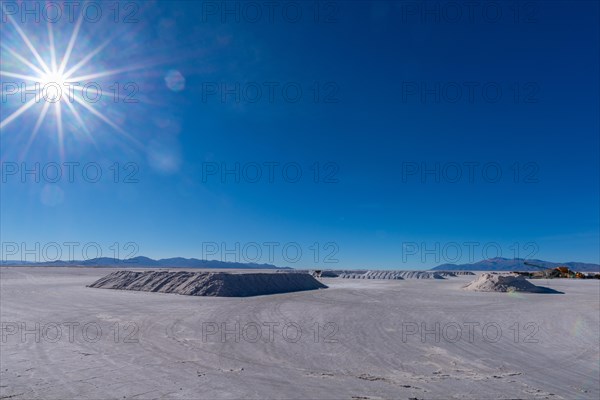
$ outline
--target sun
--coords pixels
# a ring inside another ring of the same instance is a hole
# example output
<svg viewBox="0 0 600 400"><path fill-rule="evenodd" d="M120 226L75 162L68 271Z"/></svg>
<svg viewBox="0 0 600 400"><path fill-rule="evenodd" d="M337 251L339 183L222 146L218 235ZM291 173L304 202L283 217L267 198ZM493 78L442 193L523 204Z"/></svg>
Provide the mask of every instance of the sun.
<svg viewBox="0 0 600 400"><path fill-rule="evenodd" d="M81 85L94 80L120 74L124 72L147 68L149 64L140 64L114 69L100 69L93 61L109 44L115 36L106 39L91 51L85 54L78 54L77 62L71 65L72 57L77 50L77 42L83 19L81 14L75 23L69 40L63 53L58 56L52 23L48 23L47 46L43 46L43 50L38 49L11 15L4 13L24 44L16 48L25 50L29 54L23 54L7 44L5 40L0 41L0 48L16 61L10 65L20 65L19 70L7 70L0 64L0 76L11 80L2 84L2 100L9 98L22 104L15 111L0 121L0 133L4 134L7 126L13 123L35 105L40 104L36 122L23 153L25 153L37 135L46 117L50 116L54 117L60 153L64 153L64 139L63 119L68 116L73 119L73 126L78 126L89 139L94 140L89 130L82 113L89 114L105 123L137 144L138 142L121 127L99 109L96 101L89 101L85 94L100 97L108 97L112 94L88 86L84 93L81 89ZM80 72L85 67L86 71L84 76Z"/></svg>
<svg viewBox="0 0 600 400"><path fill-rule="evenodd" d="M69 83L66 76L58 71L51 71L51 72L40 77L40 82L39 87L43 100L50 103L55 103L60 102L64 94L69 95Z"/></svg>
<svg viewBox="0 0 600 400"><path fill-rule="evenodd" d="M68 81L68 77L59 71L54 70L49 73L40 76L41 86L57 85L64 88Z"/></svg>

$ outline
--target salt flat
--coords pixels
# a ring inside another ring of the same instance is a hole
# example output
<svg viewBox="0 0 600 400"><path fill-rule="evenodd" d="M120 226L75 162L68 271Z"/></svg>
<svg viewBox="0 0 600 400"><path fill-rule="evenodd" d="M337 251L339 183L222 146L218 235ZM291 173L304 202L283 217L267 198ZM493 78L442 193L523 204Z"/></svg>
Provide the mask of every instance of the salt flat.
<svg viewBox="0 0 600 400"><path fill-rule="evenodd" d="M242 399L440 399L457 398L480 399L597 399L600 395L599 358L600 280L538 280L534 283L557 290L565 294L517 294L470 292L460 288L475 278L470 276L439 280L350 280L335 278L322 279L329 289L243 298L196 297L171 294L98 289L84 287L112 271L100 268L29 268L0 267L0 319L3 325L0 351L0 399L104 399L115 398Z"/></svg>

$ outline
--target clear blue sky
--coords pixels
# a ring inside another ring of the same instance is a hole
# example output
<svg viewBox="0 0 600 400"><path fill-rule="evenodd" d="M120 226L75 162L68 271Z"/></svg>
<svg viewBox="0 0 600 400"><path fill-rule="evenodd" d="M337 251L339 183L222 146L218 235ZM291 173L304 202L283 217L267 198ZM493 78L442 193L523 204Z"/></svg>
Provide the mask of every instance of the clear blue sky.
<svg viewBox="0 0 600 400"><path fill-rule="evenodd" d="M114 38L81 69L80 76L127 68L113 75L88 78L109 95L92 106L121 132L78 103L73 103L90 135L85 133L67 105L62 105L62 136L53 106L27 148L44 100L2 128L1 242L44 248L49 243L78 242L74 258L80 258L83 245L97 242L106 257L114 255L111 243L118 243L121 257L130 253L125 244L136 242L135 254L154 258L189 257L247 261L256 260L256 242L263 253L258 262L272 262L280 266L346 268L428 268L447 261L468 262L495 255L528 257L554 261L600 262L599 183L599 7L597 2L541 2L514 9L514 2L498 3L499 9L468 8L467 3L439 2L441 9L414 9L416 2L296 2L297 8L248 9L245 3L233 3L226 13L219 9L221 2L142 2L140 8L114 10L107 7L98 23L84 19L68 65L74 65L114 34ZM21 14L12 16L48 65L52 64L46 23L21 22ZM2 42L34 64L36 60L9 20L2 22ZM63 18L52 26L59 64L76 24ZM1 70L31 74L31 70L3 47ZM12 95L2 99L2 121L24 104L21 97ZM33 168L40 162L39 183L32 174L21 177L22 168ZM240 164L239 183L233 172L221 178L221 168L233 169ZM53 184L54 163L61 165L63 177ZM4 90L19 78L1 76ZM115 81L119 83L122 99L112 100ZM91 183L96 165L103 171L99 182ZM135 87L137 103L122 102ZM75 166L71 183L65 162ZM115 184L113 164L118 163L120 173ZM21 254L8 256L3 244L3 258L19 259ZM258 163L262 176L253 183ZM93 163L85 177L81 166ZM298 166L303 174L294 183ZM299 247L303 257L294 262Z"/></svg>

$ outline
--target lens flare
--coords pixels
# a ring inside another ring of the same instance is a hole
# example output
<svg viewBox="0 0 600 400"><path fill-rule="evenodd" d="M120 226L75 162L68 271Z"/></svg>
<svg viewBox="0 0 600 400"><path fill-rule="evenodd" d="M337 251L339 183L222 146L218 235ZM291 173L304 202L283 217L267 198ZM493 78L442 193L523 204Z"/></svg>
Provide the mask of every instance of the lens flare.
<svg viewBox="0 0 600 400"><path fill-rule="evenodd" d="M571 328L571 335L575 337L579 337L581 334L587 330L587 325L584 320L580 317L577 317L577 318Z"/></svg>

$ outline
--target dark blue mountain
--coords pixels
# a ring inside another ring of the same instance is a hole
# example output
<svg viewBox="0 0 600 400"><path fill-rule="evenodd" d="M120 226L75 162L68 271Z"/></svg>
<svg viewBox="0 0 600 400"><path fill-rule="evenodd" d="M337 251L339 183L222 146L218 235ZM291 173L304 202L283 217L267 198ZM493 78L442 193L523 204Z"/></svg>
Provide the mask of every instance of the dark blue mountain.
<svg viewBox="0 0 600 400"><path fill-rule="evenodd" d="M215 260L202 260L193 258L189 259L179 257L156 260L143 256L140 256L122 260L108 257L95 258L87 260L61 261L45 262L38 262L11 260L2 261L1 265L10 266L26 265L31 266L80 266L103 267L119 267L123 268L136 267L152 267L175 268L207 268L230 269L289 269L287 268L280 268L271 264L244 263L238 262L226 262Z"/></svg>
<svg viewBox="0 0 600 400"><path fill-rule="evenodd" d="M475 263L467 264L443 264L433 268L431 270L455 271L453 270L474 271L537 271L546 268L554 268L560 266L566 266L570 269L577 272L600 272L600 265L598 264L575 262L568 262L562 263L552 262L534 259L528 260L518 258L512 259L498 257L479 261ZM539 267L524 264L525 262L539 266Z"/></svg>

